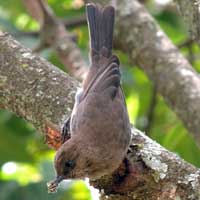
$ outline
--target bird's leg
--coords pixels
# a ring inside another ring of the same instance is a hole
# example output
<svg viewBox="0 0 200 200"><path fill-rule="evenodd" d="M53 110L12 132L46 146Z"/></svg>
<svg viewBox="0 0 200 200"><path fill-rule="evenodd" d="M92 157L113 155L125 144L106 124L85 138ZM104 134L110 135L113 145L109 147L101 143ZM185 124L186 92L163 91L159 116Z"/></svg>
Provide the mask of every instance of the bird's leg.
<svg viewBox="0 0 200 200"><path fill-rule="evenodd" d="M66 121L64 124L64 126L63 126L61 135L62 139L61 137L62 145L66 140L70 139L71 135L70 134L70 125L71 115Z"/></svg>

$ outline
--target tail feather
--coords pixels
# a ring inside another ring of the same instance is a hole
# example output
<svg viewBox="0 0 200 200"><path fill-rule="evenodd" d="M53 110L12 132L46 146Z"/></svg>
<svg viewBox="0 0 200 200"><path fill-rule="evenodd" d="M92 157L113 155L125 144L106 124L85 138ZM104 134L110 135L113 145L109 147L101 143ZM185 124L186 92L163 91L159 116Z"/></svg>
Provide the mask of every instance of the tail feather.
<svg viewBox="0 0 200 200"><path fill-rule="evenodd" d="M102 37L100 41L100 46L103 47L103 46L107 48L111 54L112 50L113 35L114 17L114 11L113 7L109 6L110 7L106 7L103 12L102 21L102 28L101 26L102 33Z"/></svg>
<svg viewBox="0 0 200 200"><path fill-rule="evenodd" d="M91 55L91 61L92 61L90 69L85 80L83 84L84 92L81 99L84 99L90 91L101 92L105 92L110 95L113 99L116 95L120 84L119 63L117 56L112 55L113 30L114 26L114 8L111 6L107 6L103 8L101 6L94 4L87 4L87 18L90 37Z"/></svg>
<svg viewBox="0 0 200 200"><path fill-rule="evenodd" d="M100 6L93 4L88 4L87 7L87 16L89 29L90 35L91 55L91 57L96 54L98 54L102 53L104 48L104 56L109 57L112 55L112 44L113 36L114 16L114 8L110 6L104 7L106 8L101 8Z"/></svg>

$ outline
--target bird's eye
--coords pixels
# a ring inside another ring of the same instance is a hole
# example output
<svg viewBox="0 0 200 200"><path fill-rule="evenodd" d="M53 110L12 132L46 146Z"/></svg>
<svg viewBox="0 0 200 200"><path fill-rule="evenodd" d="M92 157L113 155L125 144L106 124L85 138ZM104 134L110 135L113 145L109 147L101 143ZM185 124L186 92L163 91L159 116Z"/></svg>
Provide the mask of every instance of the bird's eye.
<svg viewBox="0 0 200 200"><path fill-rule="evenodd" d="M66 174L67 173L73 169L75 165L75 161L71 160L69 160L65 162L64 170Z"/></svg>
<svg viewBox="0 0 200 200"><path fill-rule="evenodd" d="M70 168L74 166L74 161L73 160L69 160L65 162L65 167L69 167Z"/></svg>

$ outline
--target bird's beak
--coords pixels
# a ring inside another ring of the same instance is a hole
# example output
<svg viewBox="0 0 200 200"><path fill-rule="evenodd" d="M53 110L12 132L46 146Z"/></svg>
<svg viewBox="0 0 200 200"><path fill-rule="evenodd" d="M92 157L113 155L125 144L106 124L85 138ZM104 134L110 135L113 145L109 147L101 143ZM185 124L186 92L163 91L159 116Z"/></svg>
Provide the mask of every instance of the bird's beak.
<svg viewBox="0 0 200 200"><path fill-rule="evenodd" d="M59 184L64 178L64 176L57 176L55 180L55 183Z"/></svg>

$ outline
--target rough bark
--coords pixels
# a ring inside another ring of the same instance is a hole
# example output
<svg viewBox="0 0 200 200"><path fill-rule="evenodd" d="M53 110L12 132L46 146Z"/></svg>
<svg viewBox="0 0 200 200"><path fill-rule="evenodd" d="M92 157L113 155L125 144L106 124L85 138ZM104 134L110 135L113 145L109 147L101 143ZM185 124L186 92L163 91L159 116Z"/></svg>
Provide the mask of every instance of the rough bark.
<svg viewBox="0 0 200 200"><path fill-rule="evenodd" d="M187 60L171 42L145 8L137 0L104 0L104 4L112 4L116 10L115 42L117 46L127 54L133 63L137 63L142 68L157 87L157 91L162 95L167 103L183 122L187 129L192 133L196 140L196 141L200 143L200 136L199 132L200 128L200 78L196 71L192 67Z"/></svg>
<svg viewBox="0 0 200 200"><path fill-rule="evenodd" d="M34 124L34 126L45 134L45 127L51 124L59 129L69 114L73 104L74 94L78 83L61 71L43 59L33 54L27 49L23 47L10 36L1 32L0 39L0 107L14 112L25 119ZM100 189L104 189L105 193L100 197L103 199L131 199L147 199L151 200L160 199L164 200L175 199L200 199L200 171L195 167L187 163L176 155L168 151L153 141L138 130L132 128L132 140L127 157L129 161L124 170L122 169L115 172L111 176L96 180L93 184Z"/></svg>
<svg viewBox="0 0 200 200"><path fill-rule="evenodd" d="M13 112L30 122L38 129L44 132L48 124L55 127L59 130L69 114L74 101L74 96L76 88L79 84L63 72L50 64L43 59L31 53L31 51L21 46L18 42L14 40L7 34L0 32L0 108L4 108Z"/></svg>
<svg viewBox="0 0 200 200"><path fill-rule="evenodd" d="M190 32L192 38L197 40L200 41L200 1L198 0L174 0L178 6L179 9L182 15L186 25L187 25Z"/></svg>

